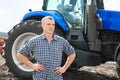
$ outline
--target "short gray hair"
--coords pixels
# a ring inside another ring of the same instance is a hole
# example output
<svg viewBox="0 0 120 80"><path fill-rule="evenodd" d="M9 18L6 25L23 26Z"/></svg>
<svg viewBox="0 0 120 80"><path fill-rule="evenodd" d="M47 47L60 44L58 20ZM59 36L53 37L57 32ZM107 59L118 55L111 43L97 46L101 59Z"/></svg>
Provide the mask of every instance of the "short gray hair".
<svg viewBox="0 0 120 80"><path fill-rule="evenodd" d="M53 20L54 20L54 18L50 16L45 16L47 17L43 17L41 21L42 25L46 19Z"/></svg>

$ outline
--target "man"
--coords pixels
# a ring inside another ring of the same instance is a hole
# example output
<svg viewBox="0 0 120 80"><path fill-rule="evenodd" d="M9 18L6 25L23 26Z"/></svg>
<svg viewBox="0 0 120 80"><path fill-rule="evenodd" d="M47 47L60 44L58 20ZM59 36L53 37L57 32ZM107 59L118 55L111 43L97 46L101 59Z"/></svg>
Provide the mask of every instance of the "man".
<svg viewBox="0 0 120 80"><path fill-rule="evenodd" d="M18 59L28 66L32 69L33 69L33 80L63 80L62 75L69 67L75 58L76 55L74 49L68 42L68 41L61 37L54 34L55 24L55 22L53 18L49 16L45 17L44 17L41 22L41 26L43 30L43 32L42 34L35 37L26 42L24 46L20 49L18 54L17 55ZM30 62L26 56L32 51L33 52L35 59L37 62L37 64L33 64L31 61ZM65 64L61 67L60 65L61 63L63 50L68 56L68 57Z"/></svg>

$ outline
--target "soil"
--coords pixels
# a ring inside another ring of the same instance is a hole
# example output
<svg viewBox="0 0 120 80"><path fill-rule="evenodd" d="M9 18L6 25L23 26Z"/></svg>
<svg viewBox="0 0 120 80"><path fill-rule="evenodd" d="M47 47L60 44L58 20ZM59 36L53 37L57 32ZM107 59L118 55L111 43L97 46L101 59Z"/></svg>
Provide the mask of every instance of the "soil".
<svg viewBox="0 0 120 80"><path fill-rule="evenodd" d="M64 78L64 80L120 80L120 79L117 74L116 69L116 63L114 62L108 62L104 64L102 64L98 66L91 67L85 66L81 68L77 71L74 71L65 73Z"/></svg>
<svg viewBox="0 0 120 80"><path fill-rule="evenodd" d="M76 70L72 71L68 71L65 73L63 75L64 80L120 80L120 79L117 74L116 69L116 63L114 62L107 62L104 64L102 64L98 66L89 67L87 66L81 67L80 69L75 71ZM10 74L8 67L6 65L2 65L1 67L0 65L0 80L22 80L17 78L11 73Z"/></svg>

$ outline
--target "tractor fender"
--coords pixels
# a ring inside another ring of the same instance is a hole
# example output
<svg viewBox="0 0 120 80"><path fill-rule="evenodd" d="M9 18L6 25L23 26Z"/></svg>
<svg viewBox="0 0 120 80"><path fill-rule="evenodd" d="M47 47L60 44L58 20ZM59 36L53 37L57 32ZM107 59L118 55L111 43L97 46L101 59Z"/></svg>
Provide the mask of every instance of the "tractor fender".
<svg viewBox="0 0 120 80"><path fill-rule="evenodd" d="M69 30L69 28L66 22L62 16L58 11L32 11L24 15L24 16L22 20L23 21L28 19L29 18L34 17L38 17L51 16L55 19L55 21L59 26L60 24L60 26L65 32Z"/></svg>
<svg viewBox="0 0 120 80"><path fill-rule="evenodd" d="M114 58L115 62L117 59L117 57L120 53L119 54L120 48L120 43L119 43L115 51Z"/></svg>

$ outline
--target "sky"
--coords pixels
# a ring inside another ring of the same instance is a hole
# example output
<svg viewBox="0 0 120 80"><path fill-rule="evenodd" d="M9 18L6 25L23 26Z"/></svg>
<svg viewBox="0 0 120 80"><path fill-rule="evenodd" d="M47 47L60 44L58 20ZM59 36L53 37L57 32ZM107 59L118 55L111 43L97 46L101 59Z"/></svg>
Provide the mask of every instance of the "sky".
<svg viewBox="0 0 120 80"><path fill-rule="evenodd" d="M42 0L0 0L1 1L0 4L0 32L8 32L13 27L20 22L25 13L29 12L29 9L32 9L33 11L37 10L38 11L42 10L41 8L42 4ZM107 3L107 5L105 5L106 7L114 10L117 9L115 10L120 10L119 4L120 2L120 0L105 0L105 3Z"/></svg>
<svg viewBox="0 0 120 80"><path fill-rule="evenodd" d="M39 11L41 10L42 0L0 0L0 32L8 32L11 28L12 30L12 26L13 28L16 24L21 23L19 22L23 19L22 18L24 15L25 14L30 11L28 10L31 9L34 11L36 10Z"/></svg>

